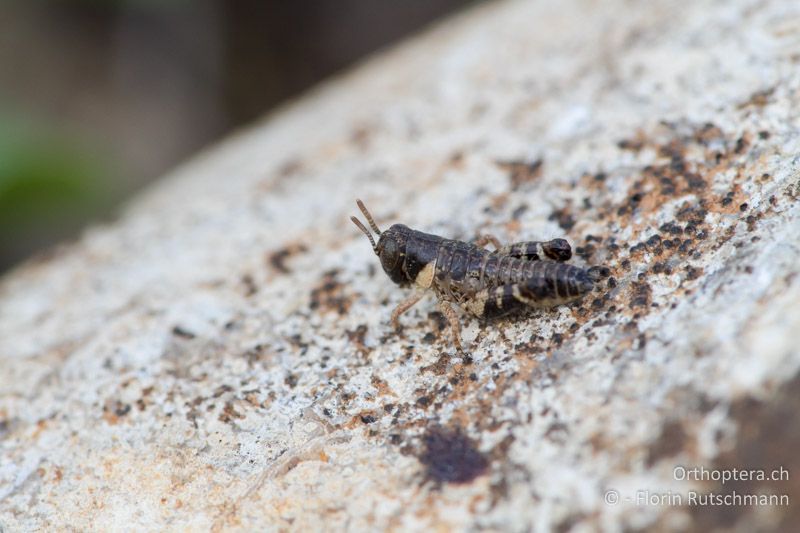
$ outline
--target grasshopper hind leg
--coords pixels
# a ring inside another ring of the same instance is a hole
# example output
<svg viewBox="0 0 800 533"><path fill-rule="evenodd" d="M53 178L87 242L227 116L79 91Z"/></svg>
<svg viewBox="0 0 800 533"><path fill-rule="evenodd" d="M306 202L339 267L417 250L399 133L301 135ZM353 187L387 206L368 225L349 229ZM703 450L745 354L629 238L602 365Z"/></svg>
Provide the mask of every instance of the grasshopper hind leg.
<svg viewBox="0 0 800 533"><path fill-rule="evenodd" d="M509 283L480 291L464 303L464 307L470 312L478 317L487 319L498 318L528 308L547 308L577 300L589 293L595 286L595 277L590 272L565 265L558 265L563 269L568 267L568 271L559 276L546 278L542 277L533 278L525 282L515 283Z"/></svg>
<svg viewBox="0 0 800 533"><path fill-rule="evenodd" d="M487 244L491 244L495 249L491 254L504 255L516 258L523 258L527 260L549 260L561 262L569 260L572 256L572 250L570 245L565 239L559 238L546 241L526 241L518 242L503 246L499 240L494 236L490 234L483 234L474 243L477 247L485 248Z"/></svg>
<svg viewBox="0 0 800 533"><path fill-rule="evenodd" d="M571 247L565 239L558 238L547 241L529 241L513 243L500 248L494 253L502 255L506 255L517 258L523 258L529 260L549 260L561 262L569 260L572 256L572 252Z"/></svg>
<svg viewBox="0 0 800 533"><path fill-rule="evenodd" d="M527 305L515 295L519 293L519 284L506 284L490 289L485 289L477 293L471 298L464 303L464 308L478 318L489 319L502 317L524 308Z"/></svg>

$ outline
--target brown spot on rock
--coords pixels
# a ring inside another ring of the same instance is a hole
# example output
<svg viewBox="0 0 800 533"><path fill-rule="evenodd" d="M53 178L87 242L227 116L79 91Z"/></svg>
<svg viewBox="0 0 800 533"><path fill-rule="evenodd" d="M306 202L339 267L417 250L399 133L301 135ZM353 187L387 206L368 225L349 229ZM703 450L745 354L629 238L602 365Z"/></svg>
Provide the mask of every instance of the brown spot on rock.
<svg viewBox="0 0 800 533"><path fill-rule="evenodd" d="M291 177L299 173L303 170L303 161L297 158L292 158L282 163L277 172L280 178L286 178Z"/></svg>
<svg viewBox="0 0 800 533"><path fill-rule="evenodd" d="M350 141L360 150L366 150L369 146L373 136L376 132L376 128L374 124L359 124L351 130L350 137Z"/></svg>
<svg viewBox="0 0 800 533"><path fill-rule="evenodd" d="M292 257L307 251L307 247L301 243L294 243L296 244L291 244L270 254L267 259L268 264L276 271L282 274L287 274L291 272L290 268L287 266L286 262Z"/></svg>
<svg viewBox="0 0 800 533"><path fill-rule="evenodd" d="M745 101L739 104L738 108L743 109L749 107L763 107L770 103L771 98L775 91L775 86L770 88L755 92Z"/></svg>
<svg viewBox="0 0 800 533"><path fill-rule="evenodd" d="M368 349L365 344L365 337L369 327L365 324L361 324L353 330L346 330L345 332L349 340L355 347L358 353L363 356L368 353Z"/></svg>
<svg viewBox="0 0 800 533"><path fill-rule="evenodd" d="M639 281L631 283L631 287L630 308L648 308L651 302L652 290L649 284L644 281Z"/></svg>
<svg viewBox="0 0 800 533"><path fill-rule="evenodd" d="M445 483L454 483L458 484L471 482L479 476L485 473L489 465L489 461L477 448L475 443L458 428L452 430L439 427L428 428L423 437L424 448L418 457L419 461L426 467L426 478L438 484Z"/></svg>
<svg viewBox="0 0 800 533"><path fill-rule="evenodd" d="M177 325L172 328L172 334L177 337L185 339L191 339L195 338L195 334L184 327L179 325Z"/></svg>
<svg viewBox="0 0 800 533"><path fill-rule="evenodd" d="M390 395L394 395L393 391L392 391L387 382L375 374L371 375L371 383L374 388L377 389L379 396Z"/></svg>
<svg viewBox="0 0 800 533"><path fill-rule="evenodd" d="M662 459L673 457L684 451L688 444L689 440L682 423L678 420L672 420L667 422L662 426L660 435L651 445L648 451L647 462L647 466L652 466Z"/></svg>
<svg viewBox="0 0 800 533"><path fill-rule="evenodd" d="M450 361L450 357L448 353L442 352L436 362L435 362L430 365L420 368L420 372L431 372L437 375L442 375L446 374Z"/></svg>
<svg viewBox="0 0 800 533"><path fill-rule="evenodd" d="M367 425L373 424L375 422L379 419L379 415L372 411L364 411L358 415L358 418L362 424Z"/></svg>
<svg viewBox="0 0 800 533"><path fill-rule="evenodd" d="M222 412L219 416L219 421L226 423L232 423L236 419L244 419L245 415L237 411L232 401L226 402Z"/></svg>
<svg viewBox="0 0 800 533"><path fill-rule="evenodd" d="M333 269L324 273L323 277L320 282L310 293L310 303L309 305L312 310L317 310L325 312L334 312L340 315L346 314L351 306L353 297L346 293L344 284L340 283L337 279L339 273L339 269Z"/></svg>
<svg viewBox="0 0 800 533"><path fill-rule="evenodd" d="M636 152L640 151L646 145L647 139L643 131L639 130L632 138L620 140L617 144L618 147L623 150L628 150Z"/></svg>
<svg viewBox="0 0 800 533"><path fill-rule="evenodd" d="M549 215L548 220L555 221L564 231L569 232L574 226L576 222L573 216L566 207L559 210L555 211Z"/></svg>
<svg viewBox="0 0 800 533"><path fill-rule="evenodd" d="M770 505L771 511L779 516L769 529L776 531L794 531L800 522L800 507L793 504L800 499L800 457L797 453L797 445L800 440L800 423L796 415L800 407L800 373L782 386L770 400L762 401L747 397L735 401L730 407L730 418L738 424L737 439L732 448L720 454L708 468L730 472L734 469L741 471L764 471L769 477L775 472L777 479L740 478L724 482L709 483L708 489L718 495L747 494L786 495L789 505ZM698 505L689 508L695 531L728 530L748 529L747 524L758 524L758 505ZM737 523L744 526L736 528Z"/></svg>
<svg viewBox="0 0 800 533"><path fill-rule="evenodd" d="M541 158L531 162L523 161L498 161L497 164L500 168L509 172L509 176L511 189L515 191L524 185L531 183L541 175L543 163Z"/></svg>
<svg viewBox="0 0 800 533"><path fill-rule="evenodd" d="M421 396L417 398L416 403L419 407L423 408L423 409L428 407L431 403L431 399L427 396Z"/></svg>
<svg viewBox="0 0 800 533"><path fill-rule="evenodd" d="M103 407L103 418L109 425L115 425L131 411L131 405L122 402L118 400L108 400Z"/></svg>
<svg viewBox="0 0 800 533"><path fill-rule="evenodd" d="M249 297L254 295L258 292L258 288L252 275L250 274L246 274L241 277L241 282L245 296Z"/></svg>

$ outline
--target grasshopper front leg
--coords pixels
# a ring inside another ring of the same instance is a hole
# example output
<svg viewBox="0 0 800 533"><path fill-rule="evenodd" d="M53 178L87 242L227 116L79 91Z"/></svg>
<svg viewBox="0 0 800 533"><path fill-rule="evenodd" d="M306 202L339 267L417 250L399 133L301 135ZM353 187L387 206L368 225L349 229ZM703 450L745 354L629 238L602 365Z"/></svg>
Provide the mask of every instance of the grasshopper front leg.
<svg viewBox="0 0 800 533"><path fill-rule="evenodd" d="M399 330L400 328L399 317L421 300L424 295L424 293L420 291L414 293L398 304L391 314L391 322L394 329Z"/></svg>

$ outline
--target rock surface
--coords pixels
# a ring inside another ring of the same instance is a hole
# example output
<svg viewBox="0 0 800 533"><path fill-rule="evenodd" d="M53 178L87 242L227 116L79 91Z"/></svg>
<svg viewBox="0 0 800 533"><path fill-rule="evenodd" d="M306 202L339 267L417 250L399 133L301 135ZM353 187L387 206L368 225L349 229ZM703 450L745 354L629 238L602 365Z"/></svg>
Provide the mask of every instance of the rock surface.
<svg viewBox="0 0 800 533"><path fill-rule="evenodd" d="M135 201L118 220L23 265L0 281L0 530L411 529L593 530L734 528L744 530L797 527L800 490L799 366L800 134L800 5L783 1L577 2L500 2L481 5L366 63L183 167ZM347 221L362 197L383 227L394 222L464 240L488 231L507 241L565 236L577 251L573 264L605 264L614 276L581 303L487 324L463 316L466 357L456 355L433 300L424 300L404 317L400 335L388 326L390 310L407 295L384 276L364 237ZM681 478L677 467L787 469L789 480L718 482ZM691 505L689 491L786 495L792 505ZM664 506L641 500L642 491L678 496Z"/></svg>

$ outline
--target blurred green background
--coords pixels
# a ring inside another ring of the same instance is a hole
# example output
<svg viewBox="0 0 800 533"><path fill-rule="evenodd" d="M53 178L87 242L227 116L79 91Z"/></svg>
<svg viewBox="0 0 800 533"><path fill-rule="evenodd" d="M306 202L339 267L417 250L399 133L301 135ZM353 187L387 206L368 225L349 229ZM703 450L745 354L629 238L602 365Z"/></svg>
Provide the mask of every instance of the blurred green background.
<svg viewBox="0 0 800 533"><path fill-rule="evenodd" d="M109 217L124 199L196 151L368 53L405 36L446 13L460 9L472 0L263 0L1 0L0 5L0 273L36 251L77 234L89 222Z"/></svg>

